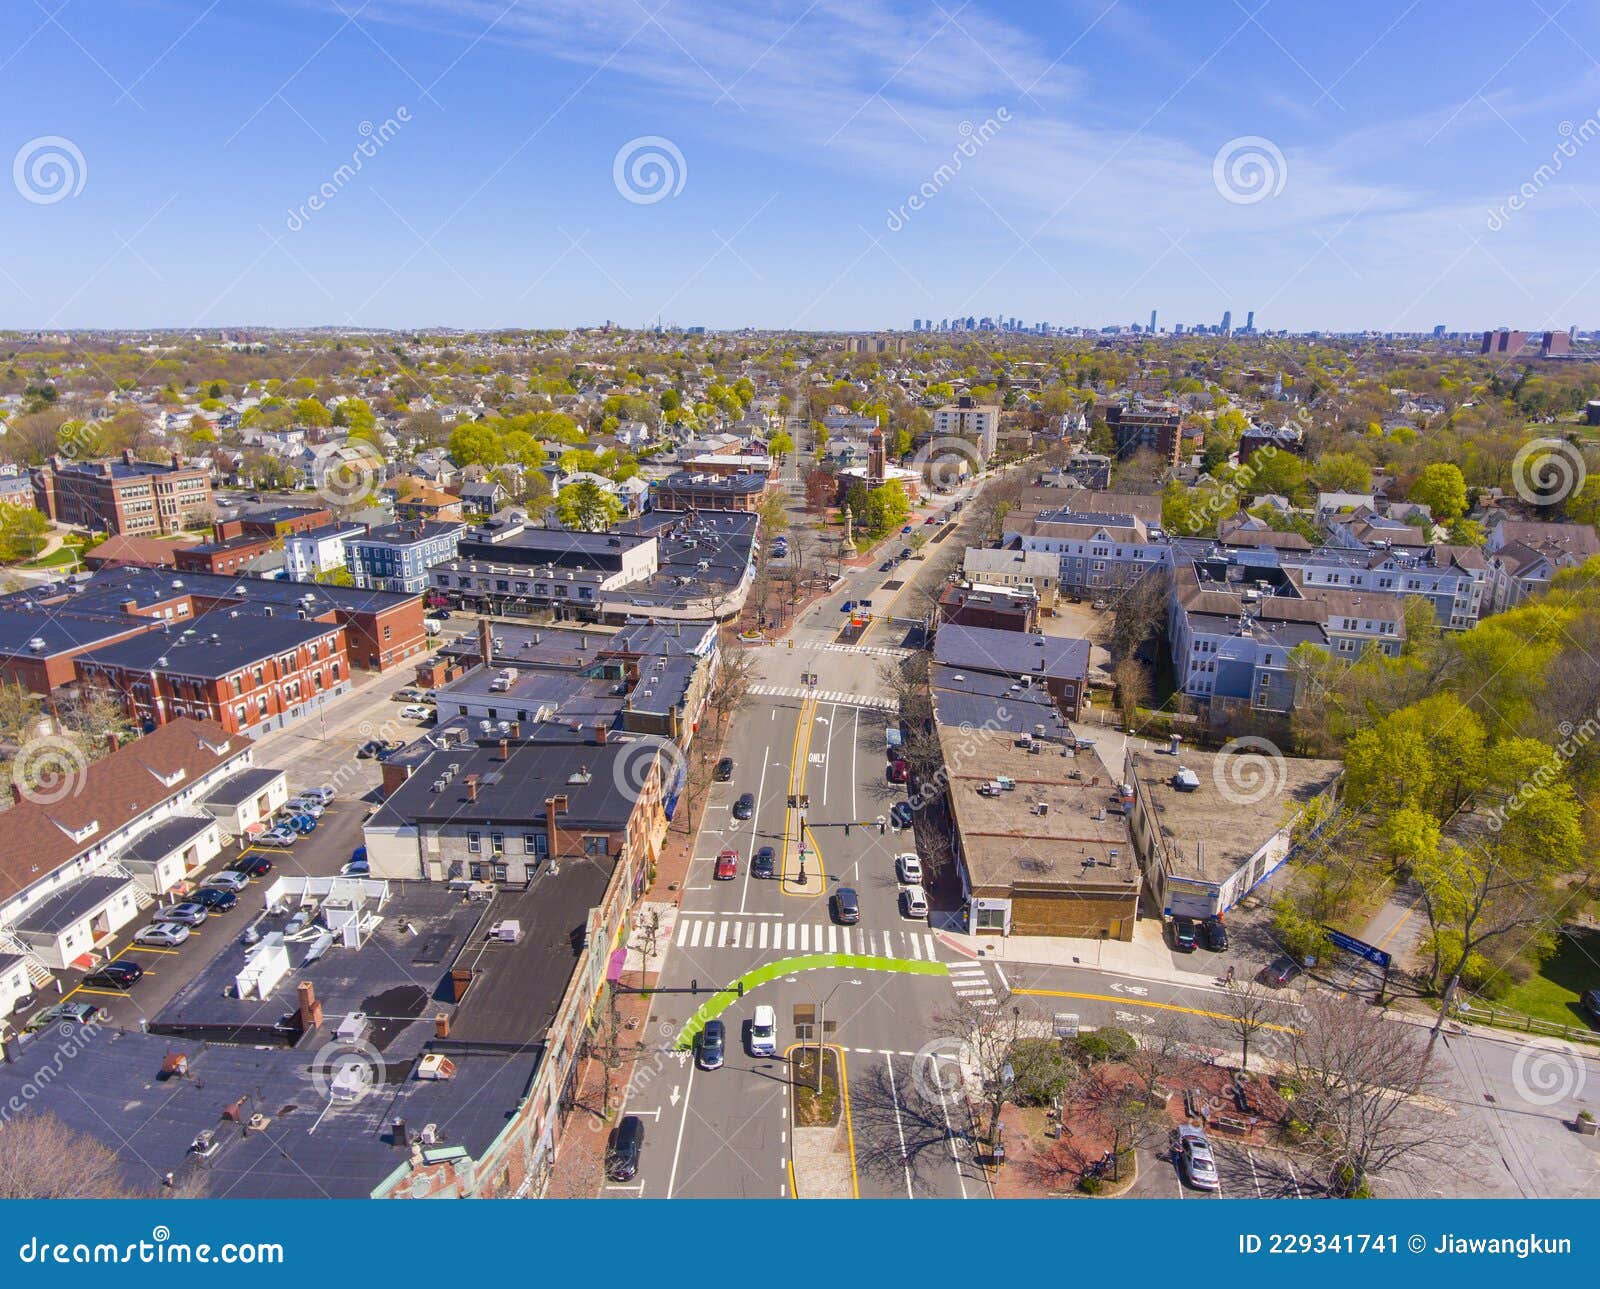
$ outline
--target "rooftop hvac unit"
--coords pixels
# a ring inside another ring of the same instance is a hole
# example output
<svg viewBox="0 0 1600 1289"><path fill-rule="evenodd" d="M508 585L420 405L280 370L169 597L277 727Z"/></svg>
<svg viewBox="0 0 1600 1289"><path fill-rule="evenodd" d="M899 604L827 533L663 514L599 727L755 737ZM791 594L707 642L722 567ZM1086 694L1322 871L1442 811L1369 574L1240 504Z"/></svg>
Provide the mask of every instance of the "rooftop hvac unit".
<svg viewBox="0 0 1600 1289"><path fill-rule="evenodd" d="M495 941L514 944L519 943L522 937L522 932L519 920L507 919L495 924L489 931L489 938Z"/></svg>
<svg viewBox="0 0 1600 1289"><path fill-rule="evenodd" d="M358 1011L346 1015L336 1030L336 1035L339 1041L353 1044L362 1041L368 1031L369 1025L368 1014Z"/></svg>

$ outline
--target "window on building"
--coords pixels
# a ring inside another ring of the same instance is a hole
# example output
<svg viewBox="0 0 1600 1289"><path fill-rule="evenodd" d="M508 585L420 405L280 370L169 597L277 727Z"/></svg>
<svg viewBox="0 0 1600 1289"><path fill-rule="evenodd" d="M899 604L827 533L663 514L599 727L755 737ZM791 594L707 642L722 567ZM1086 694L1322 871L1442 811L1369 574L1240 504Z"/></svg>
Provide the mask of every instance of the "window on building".
<svg viewBox="0 0 1600 1289"><path fill-rule="evenodd" d="M584 836L584 853L589 856L603 856L608 854L609 848L609 838L605 836Z"/></svg>
<svg viewBox="0 0 1600 1289"><path fill-rule="evenodd" d="M467 834L467 846L469 853L477 854L481 852L481 835L476 832L471 832Z"/></svg>
<svg viewBox="0 0 1600 1289"><path fill-rule="evenodd" d="M500 855L505 853L505 838L504 833L494 832L490 834L491 850L493 854Z"/></svg>

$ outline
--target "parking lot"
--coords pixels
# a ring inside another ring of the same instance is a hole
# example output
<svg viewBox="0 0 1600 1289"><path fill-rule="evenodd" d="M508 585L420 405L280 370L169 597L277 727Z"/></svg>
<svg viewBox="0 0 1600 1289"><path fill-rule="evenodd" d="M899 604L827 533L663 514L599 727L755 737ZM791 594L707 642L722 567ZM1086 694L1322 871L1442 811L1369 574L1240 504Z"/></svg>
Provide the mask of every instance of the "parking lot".
<svg viewBox="0 0 1600 1289"><path fill-rule="evenodd" d="M1317 1193L1314 1182L1307 1176L1307 1161L1294 1153L1271 1147L1245 1145L1208 1134L1217 1167L1219 1185L1215 1191L1205 1191L1187 1184L1180 1165L1168 1154L1167 1143L1162 1142L1140 1152L1140 1176L1130 1194L1144 1198L1207 1200L1224 1198L1307 1198Z"/></svg>
<svg viewBox="0 0 1600 1289"><path fill-rule="evenodd" d="M47 986L16 1019L19 1024L38 1011L58 1001L92 1003L105 1009L113 1026L136 1030L158 1014L179 989L196 975L224 945L237 938L264 908L264 893L280 873L325 876L335 874L362 842L361 825L376 803L370 800L342 795L328 805L314 831L301 837L292 847L271 847L230 842L195 885L229 868L246 855L263 857L273 864L272 871L240 891L237 906L225 912L212 912L179 947L169 948L133 944L133 935L157 919L158 908L181 902L178 896L167 896L124 927L108 949L112 962L137 962L145 975L127 990L81 983L84 973L68 971L57 976L65 991L58 1000ZM301 777L291 772L291 785Z"/></svg>

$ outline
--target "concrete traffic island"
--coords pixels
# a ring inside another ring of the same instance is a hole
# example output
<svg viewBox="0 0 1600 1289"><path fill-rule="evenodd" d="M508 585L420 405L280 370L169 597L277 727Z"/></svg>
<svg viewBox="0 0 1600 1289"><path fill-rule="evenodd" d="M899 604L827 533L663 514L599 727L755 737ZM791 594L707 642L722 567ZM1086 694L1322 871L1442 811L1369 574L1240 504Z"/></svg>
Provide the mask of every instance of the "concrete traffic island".
<svg viewBox="0 0 1600 1289"><path fill-rule="evenodd" d="M828 1044L820 1048L821 1066L819 1081L819 1046L799 1043L787 1051L792 1131L791 1177L794 1198L859 1198L859 1192L853 1152L853 1130L850 1118L848 1082L843 1051Z"/></svg>

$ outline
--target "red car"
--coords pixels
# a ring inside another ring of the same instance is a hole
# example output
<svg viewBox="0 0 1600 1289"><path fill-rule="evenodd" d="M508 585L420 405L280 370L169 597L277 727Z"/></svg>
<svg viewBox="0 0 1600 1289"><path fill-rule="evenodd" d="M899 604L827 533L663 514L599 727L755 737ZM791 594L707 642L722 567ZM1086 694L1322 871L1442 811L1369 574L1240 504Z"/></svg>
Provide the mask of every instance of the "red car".
<svg viewBox="0 0 1600 1289"><path fill-rule="evenodd" d="M732 880L736 878L737 872L738 852L732 849L725 849L719 853L715 865L714 876L716 880Z"/></svg>
<svg viewBox="0 0 1600 1289"><path fill-rule="evenodd" d="M939 517L937 516L930 515L923 520L924 525L932 525L939 522Z"/></svg>
<svg viewBox="0 0 1600 1289"><path fill-rule="evenodd" d="M907 784L909 777L909 767L907 762L901 759L897 759L890 763L887 773L889 782L897 784Z"/></svg>

